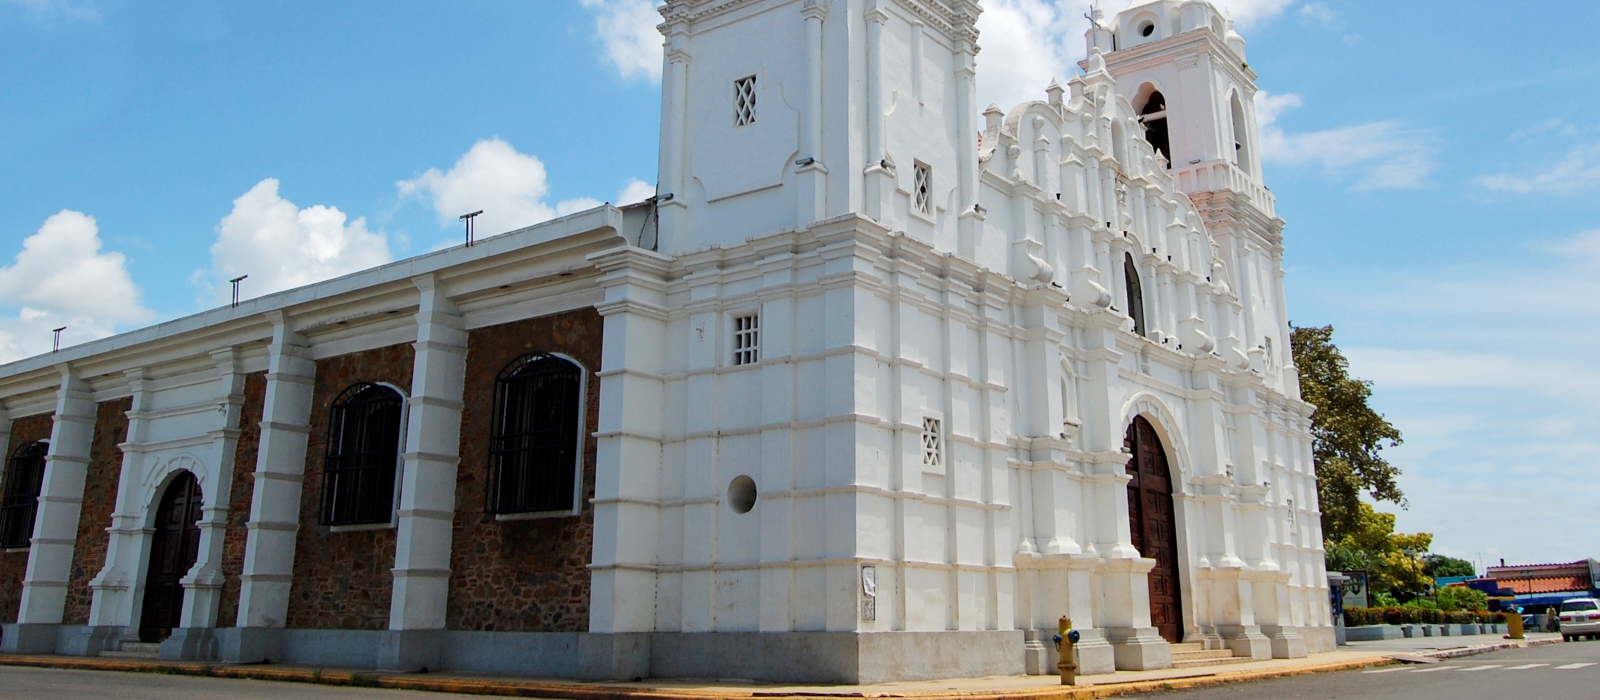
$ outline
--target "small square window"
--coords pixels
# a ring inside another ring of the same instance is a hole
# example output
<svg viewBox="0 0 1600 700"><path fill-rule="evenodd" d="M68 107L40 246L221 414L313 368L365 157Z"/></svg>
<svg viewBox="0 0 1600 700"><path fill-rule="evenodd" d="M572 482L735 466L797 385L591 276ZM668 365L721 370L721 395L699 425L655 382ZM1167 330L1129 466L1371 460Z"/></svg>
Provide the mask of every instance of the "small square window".
<svg viewBox="0 0 1600 700"><path fill-rule="evenodd" d="M734 365L755 364L760 358L759 317L755 313L734 318Z"/></svg>
<svg viewBox="0 0 1600 700"><path fill-rule="evenodd" d="M915 210L925 215L932 215L932 195L931 168L925 164L917 162L914 169L913 202Z"/></svg>
<svg viewBox="0 0 1600 700"><path fill-rule="evenodd" d="M735 126L744 126L754 123L756 116L756 76L748 76L734 81Z"/></svg>
<svg viewBox="0 0 1600 700"><path fill-rule="evenodd" d="M942 435L940 418L925 417L923 421L922 440L923 466L937 468L942 465Z"/></svg>

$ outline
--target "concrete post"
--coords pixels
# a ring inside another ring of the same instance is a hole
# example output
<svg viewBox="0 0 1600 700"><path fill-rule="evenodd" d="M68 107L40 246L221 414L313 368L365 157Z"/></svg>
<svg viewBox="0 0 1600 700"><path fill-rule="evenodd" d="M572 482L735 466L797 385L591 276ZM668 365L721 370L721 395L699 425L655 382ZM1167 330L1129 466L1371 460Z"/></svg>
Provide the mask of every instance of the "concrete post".
<svg viewBox="0 0 1600 700"><path fill-rule="evenodd" d="M282 660L281 633L286 621L300 511L315 369L306 341L292 329L288 316L279 310L268 315L275 328L269 351L269 366L247 540L238 615L239 628L222 639L221 658L228 661Z"/></svg>
<svg viewBox="0 0 1600 700"><path fill-rule="evenodd" d="M54 422L40 495L17 623L6 630L0 648L7 653L51 653L55 651L57 630L62 620L86 477L96 409L85 380L67 364L57 365L60 378Z"/></svg>
<svg viewBox="0 0 1600 700"><path fill-rule="evenodd" d="M467 336L463 316L431 274L413 280L420 293L415 352L398 514L399 518L389 630L380 647L379 666L384 669L406 671L440 667L448 590L467 347Z"/></svg>

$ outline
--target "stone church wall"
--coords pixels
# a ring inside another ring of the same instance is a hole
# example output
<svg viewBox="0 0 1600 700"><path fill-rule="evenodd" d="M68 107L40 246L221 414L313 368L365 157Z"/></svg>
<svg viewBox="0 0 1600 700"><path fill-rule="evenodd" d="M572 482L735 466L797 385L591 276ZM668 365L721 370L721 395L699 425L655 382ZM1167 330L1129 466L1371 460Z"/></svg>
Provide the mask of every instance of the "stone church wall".
<svg viewBox="0 0 1600 700"><path fill-rule="evenodd" d="M400 344L318 360L316 366L295 559L286 627L293 629L347 629L380 630L388 628L397 532L392 528L336 532L318 524L330 405L346 388L360 381L391 384L410 395L414 349L410 344Z"/></svg>
<svg viewBox="0 0 1600 700"><path fill-rule="evenodd" d="M64 624L87 624L93 595L87 584L104 567L109 535L106 528L111 525L111 515L115 509L122 465L122 453L118 445L127 440L128 422L127 412L132 408L132 397L98 403L75 548L69 576L63 620Z"/></svg>
<svg viewBox="0 0 1600 700"><path fill-rule="evenodd" d="M477 329L469 333L449 595L446 620L449 629L474 631L581 632L588 630L590 587L589 563L593 544L593 508L596 442L592 436L598 419L600 381L594 375L600 366L603 322L596 310L586 309ZM563 354L583 365L587 373L582 510L580 516L499 521L485 512L489 445L496 378L509 363L533 351Z"/></svg>
<svg viewBox="0 0 1600 700"><path fill-rule="evenodd" d="M9 623L16 622L20 607L23 580L29 556L28 550L0 553L0 622ZM13 453L23 442L50 439L53 423L53 414L47 413L15 419L12 424L9 448ZM9 460L10 454L5 454L5 459Z"/></svg>
<svg viewBox="0 0 1600 700"><path fill-rule="evenodd" d="M248 532L247 527L253 495L254 475L260 439L260 424L263 414L266 380L266 372L254 372L245 376L244 397L239 426L240 434L236 448L227 524L224 539L221 567L225 578L218 610L217 627L231 627L236 625L241 579Z"/></svg>

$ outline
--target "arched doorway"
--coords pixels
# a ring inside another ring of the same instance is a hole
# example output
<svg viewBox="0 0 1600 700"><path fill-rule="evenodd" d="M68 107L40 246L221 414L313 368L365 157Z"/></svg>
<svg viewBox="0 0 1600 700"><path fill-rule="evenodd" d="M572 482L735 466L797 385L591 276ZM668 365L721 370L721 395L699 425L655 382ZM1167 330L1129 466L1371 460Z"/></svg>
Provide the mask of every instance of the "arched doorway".
<svg viewBox="0 0 1600 700"><path fill-rule="evenodd" d="M196 562L200 537L198 525L202 506L202 494L197 481L191 472L183 471L173 479L158 502L155 528L150 555L139 634L142 642L160 642L181 624L184 593L180 580Z"/></svg>
<svg viewBox="0 0 1600 700"><path fill-rule="evenodd" d="M1127 486L1132 543L1142 556L1157 561L1148 576L1151 623L1163 638L1172 643L1180 643L1182 634L1181 595L1179 581L1176 528L1170 471L1167 458L1153 426L1144 417L1135 417L1126 434L1125 444L1132 456L1125 469L1132 478Z"/></svg>

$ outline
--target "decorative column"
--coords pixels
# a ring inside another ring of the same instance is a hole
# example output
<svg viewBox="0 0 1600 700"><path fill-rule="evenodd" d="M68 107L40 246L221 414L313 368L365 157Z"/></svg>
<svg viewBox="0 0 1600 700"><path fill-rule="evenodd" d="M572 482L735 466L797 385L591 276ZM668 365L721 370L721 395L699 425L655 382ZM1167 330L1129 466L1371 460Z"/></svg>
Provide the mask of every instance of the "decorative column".
<svg viewBox="0 0 1600 700"><path fill-rule="evenodd" d="M240 369L237 349L229 347L211 352L217 374L214 398L216 427L209 431L210 445L200 449L205 465L214 465L215 477L203 493L203 506L199 524L200 538L196 563L180 581L185 591L180 627L161 645L162 658L211 660L217 656L215 628L225 577L221 567L240 428L239 424L243 409L245 375Z"/></svg>
<svg viewBox="0 0 1600 700"><path fill-rule="evenodd" d="M17 625L6 625L0 649L7 653L51 653L55 651L57 630L62 620L86 477L96 409L86 381L68 364L56 366L60 379L54 421L25 576Z"/></svg>
<svg viewBox="0 0 1600 700"><path fill-rule="evenodd" d="M985 214L977 199L977 153L976 132L973 124L975 93L975 58L977 51L975 22L980 11L975 2L965 2L957 9L954 23L957 36L954 49L956 88L956 116L958 168L958 254L970 260L975 260L984 226Z"/></svg>
<svg viewBox="0 0 1600 700"><path fill-rule="evenodd" d="M885 149L883 96L884 88L882 70L882 35L890 14L879 6L884 0L877 0L865 14L867 36L866 47L866 67L867 165L864 171L864 198L867 216L891 228L897 228L888 221L894 211L892 197L895 190L895 172L890 168Z"/></svg>
<svg viewBox="0 0 1600 700"><path fill-rule="evenodd" d="M445 629L467 345L464 317L432 274L412 279L421 294L416 319L417 335L398 515L399 519L389 629L379 650L379 668L404 671L439 667Z"/></svg>
<svg viewBox="0 0 1600 700"><path fill-rule="evenodd" d="M658 231L656 249L664 251L680 251L686 247L688 216L683 174L686 160L688 77L689 62L688 9L682 2L673 2L664 9L665 59L666 63L662 83L661 134L657 196Z"/></svg>
<svg viewBox="0 0 1600 700"><path fill-rule="evenodd" d="M274 327L269 353L269 366L247 540L238 613L239 628L222 638L221 658L226 661L282 660L282 630L286 621L300 512L315 369L306 340L294 331L285 312L275 311L267 314Z"/></svg>
<svg viewBox="0 0 1600 700"><path fill-rule="evenodd" d="M118 445L122 455L116 507L112 514L104 568L88 583L92 596L87 638L73 641L64 653L94 656L101 651L117 649L123 641L138 641L135 619L136 605L131 592L138 568L146 561L152 530L142 518L149 504L140 502L141 484L145 455L143 446L147 439L153 389L141 366L123 372L133 401L127 413L128 423L125 441Z"/></svg>
<svg viewBox="0 0 1600 700"><path fill-rule="evenodd" d="M818 0L805 0L801 10L806 26L807 86L807 104L803 117L801 158L795 162L799 187L797 223L802 226L826 217L826 176L828 172L823 164L821 156L823 113L823 21L827 13L826 7Z"/></svg>
<svg viewBox="0 0 1600 700"><path fill-rule="evenodd" d="M587 678L629 678L649 675L650 634L655 628L656 572L659 513L663 394L665 387L661 349L666 346L666 276L670 259L639 249L622 249L595 254L589 259L601 269L605 300L596 307L604 319L597 454L589 634L580 638L580 674Z"/></svg>

